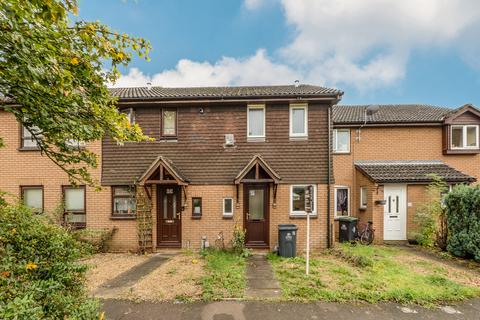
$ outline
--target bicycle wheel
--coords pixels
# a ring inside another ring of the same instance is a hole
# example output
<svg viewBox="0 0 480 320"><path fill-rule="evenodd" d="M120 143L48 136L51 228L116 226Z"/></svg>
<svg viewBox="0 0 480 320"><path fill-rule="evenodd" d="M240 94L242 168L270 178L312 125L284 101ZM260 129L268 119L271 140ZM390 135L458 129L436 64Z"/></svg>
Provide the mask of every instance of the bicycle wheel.
<svg viewBox="0 0 480 320"><path fill-rule="evenodd" d="M372 230L365 230L362 234L360 238L360 243L364 245L369 245L373 242L374 238L374 234Z"/></svg>

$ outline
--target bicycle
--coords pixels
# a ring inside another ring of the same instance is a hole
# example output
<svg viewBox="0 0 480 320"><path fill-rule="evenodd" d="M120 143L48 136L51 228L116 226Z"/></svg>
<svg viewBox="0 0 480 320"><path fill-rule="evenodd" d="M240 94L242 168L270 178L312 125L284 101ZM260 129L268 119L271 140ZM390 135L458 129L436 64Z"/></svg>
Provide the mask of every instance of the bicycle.
<svg viewBox="0 0 480 320"><path fill-rule="evenodd" d="M375 229L373 229L373 223L372 221L368 221L368 222L365 226L361 232L359 232L359 228L356 228L355 237L354 243L355 241L355 244L358 240L362 245L369 245L373 243L374 239L374 235Z"/></svg>

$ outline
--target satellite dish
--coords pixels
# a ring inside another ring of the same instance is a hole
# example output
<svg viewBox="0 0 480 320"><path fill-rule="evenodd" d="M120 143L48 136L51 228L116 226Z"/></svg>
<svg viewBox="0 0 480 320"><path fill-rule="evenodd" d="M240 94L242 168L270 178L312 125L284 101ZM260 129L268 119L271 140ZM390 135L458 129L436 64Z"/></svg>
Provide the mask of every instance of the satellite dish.
<svg viewBox="0 0 480 320"><path fill-rule="evenodd" d="M369 105L366 109L365 111L367 116L368 115L371 116L372 115L379 111L380 108L379 105Z"/></svg>

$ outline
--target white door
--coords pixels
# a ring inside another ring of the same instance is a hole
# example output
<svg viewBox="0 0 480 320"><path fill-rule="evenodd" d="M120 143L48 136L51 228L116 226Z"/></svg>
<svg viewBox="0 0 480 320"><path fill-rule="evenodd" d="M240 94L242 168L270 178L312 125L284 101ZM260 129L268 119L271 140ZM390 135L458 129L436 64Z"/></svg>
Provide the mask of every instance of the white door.
<svg viewBox="0 0 480 320"><path fill-rule="evenodd" d="M407 214L406 205L406 185L384 185L384 198L386 202L384 209L384 240L406 240L406 218Z"/></svg>

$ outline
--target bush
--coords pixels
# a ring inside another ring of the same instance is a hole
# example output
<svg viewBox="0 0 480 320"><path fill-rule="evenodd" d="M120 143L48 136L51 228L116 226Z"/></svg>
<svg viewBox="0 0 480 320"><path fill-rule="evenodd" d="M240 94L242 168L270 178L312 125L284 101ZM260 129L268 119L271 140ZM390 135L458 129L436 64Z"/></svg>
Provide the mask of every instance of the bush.
<svg viewBox="0 0 480 320"><path fill-rule="evenodd" d="M86 266L76 262L81 256L80 244L66 230L48 221L45 217L32 214L30 210L22 206L10 206L6 205L0 207L0 319L96 319L100 318L98 301L88 298L84 285Z"/></svg>
<svg viewBox="0 0 480 320"><path fill-rule="evenodd" d="M241 256L246 257L250 256L251 255L251 251L245 247L246 233L247 232L243 229L236 223L234 226L233 236L232 241L232 248L233 252Z"/></svg>
<svg viewBox="0 0 480 320"><path fill-rule="evenodd" d="M442 196L448 192L448 185L439 177L435 175L431 175L433 179L432 183L427 186L427 194L428 200L426 203L419 207L415 214L414 221L417 226L417 230L410 232L419 245L430 247L436 246L443 250L446 250L447 234L445 208L442 202Z"/></svg>
<svg viewBox="0 0 480 320"><path fill-rule="evenodd" d="M456 256L469 258L473 258L477 261L480 261L480 186L472 186L460 185L453 188L446 198L446 211L449 235L447 249L451 253Z"/></svg>
<svg viewBox="0 0 480 320"><path fill-rule="evenodd" d="M88 229L90 228L76 230L72 230L71 232L74 238L79 241L85 244L88 246L87 251L92 253L103 252L108 252L108 241L111 239L118 229L115 226L114 228L101 230L95 229Z"/></svg>

